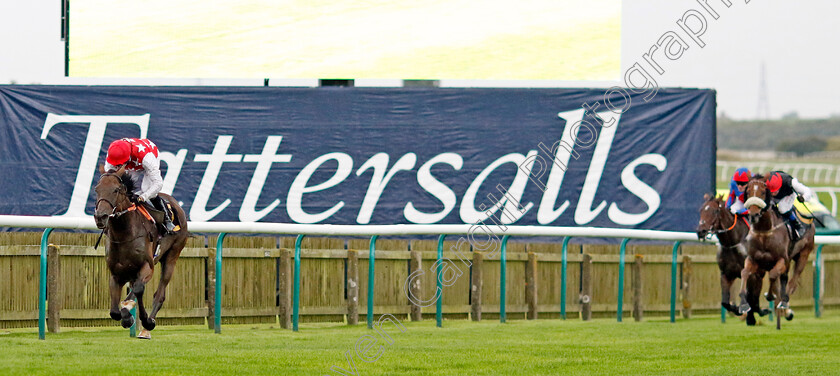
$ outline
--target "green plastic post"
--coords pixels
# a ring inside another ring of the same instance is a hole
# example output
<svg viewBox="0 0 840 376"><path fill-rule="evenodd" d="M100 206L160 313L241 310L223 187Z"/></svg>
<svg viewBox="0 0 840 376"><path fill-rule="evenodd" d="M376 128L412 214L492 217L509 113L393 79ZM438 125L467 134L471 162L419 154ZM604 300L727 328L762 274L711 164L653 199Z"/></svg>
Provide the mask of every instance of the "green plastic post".
<svg viewBox="0 0 840 376"><path fill-rule="evenodd" d="M135 338L136 336L136 330L138 321L137 318L137 308L136 306L137 302L136 298L132 300L134 300L135 304L133 308L129 311L134 319L134 322L130 328L129 333L129 334L131 338Z"/></svg>
<svg viewBox="0 0 840 376"><path fill-rule="evenodd" d="M506 251L507 243L509 236L505 234L502 238L500 248L500 317L500 322L505 324L506 320Z"/></svg>
<svg viewBox="0 0 840 376"><path fill-rule="evenodd" d="M622 240L620 247L619 273L618 288L617 318L617 322L622 322L623 310L624 281L625 258L626 250L626 245L630 238L626 238Z"/></svg>
<svg viewBox="0 0 840 376"><path fill-rule="evenodd" d="M53 230L53 228L46 228L42 235L40 249L40 267L39 290L39 320L38 318L39 336L39 340L45 340L46 316L47 269L47 259L48 239L50 234Z"/></svg>
<svg viewBox="0 0 840 376"><path fill-rule="evenodd" d="M223 241L227 233L220 233L217 240L216 251L215 276L216 280L214 310L214 330L217 335L221 333L222 287L222 259Z"/></svg>
<svg viewBox="0 0 840 376"><path fill-rule="evenodd" d="M370 240L369 255L369 264L368 287L367 312L367 323L368 329L373 329L373 318L374 296L375 263L375 245L378 235L373 235Z"/></svg>
<svg viewBox="0 0 840 376"><path fill-rule="evenodd" d="M561 281L561 317L564 321L566 318L566 300L567 278L567 256L568 244L571 237L566 236L564 239L562 245L562 258Z"/></svg>
<svg viewBox="0 0 840 376"><path fill-rule="evenodd" d="M814 280L814 291L815 313L816 318L821 318L820 303L821 281L822 259L821 255L824 244L820 244L817 248L815 259Z"/></svg>
<svg viewBox="0 0 840 376"><path fill-rule="evenodd" d="M436 277L437 281L437 290L441 293L436 302L436 326L440 328L442 325L442 293L443 289L441 272L442 274L443 247L444 240L446 236L445 234L440 235L438 240L437 257Z"/></svg>
<svg viewBox="0 0 840 376"><path fill-rule="evenodd" d="M677 270L678 252L681 242L682 241L675 241L672 252L671 275L671 286L670 309L670 322L674 324L676 316L677 282Z"/></svg>
<svg viewBox="0 0 840 376"><path fill-rule="evenodd" d="M725 323L726 321L726 312L727 312L725 308L721 307L721 323Z"/></svg>
<svg viewBox="0 0 840 376"><path fill-rule="evenodd" d="M299 315L300 271L300 261L301 243L305 235L301 234L297 236L295 243L294 266L293 296L293 312L292 317L293 331L298 332Z"/></svg>

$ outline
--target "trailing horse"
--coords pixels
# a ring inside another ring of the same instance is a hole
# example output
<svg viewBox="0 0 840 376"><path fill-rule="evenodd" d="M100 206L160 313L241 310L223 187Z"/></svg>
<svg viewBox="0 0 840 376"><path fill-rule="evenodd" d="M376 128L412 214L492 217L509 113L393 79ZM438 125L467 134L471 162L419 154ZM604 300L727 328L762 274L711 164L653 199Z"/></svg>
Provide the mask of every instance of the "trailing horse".
<svg viewBox="0 0 840 376"><path fill-rule="evenodd" d="M748 254L742 274L742 281L749 276L763 277L766 272L774 291L778 280L781 284L777 294L782 296L776 309L784 311L787 321L794 317L789 305L789 297L797 288L808 257L814 248L815 226L810 225L805 234L800 240L792 245L785 221L770 200L770 194L763 176L759 175L750 180L746 189L746 206L748 210L751 229L746 239ZM758 294L760 287L760 279L757 287L742 283L740 311L745 312L758 310ZM788 273L791 259L797 262L792 279L788 280ZM754 320L750 321L748 316L748 324L755 324ZM777 328L781 325L777 322Z"/></svg>
<svg viewBox="0 0 840 376"><path fill-rule="evenodd" d="M697 228L698 239L702 239L712 234L716 235L719 242L716 257L720 272L721 294L721 306L730 312L740 316L739 308L731 302L730 291L735 279L740 278L747 255L746 245L744 241L749 231L750 227L746 217L736 215L727 210L723 197L716 197L710 194L704 194L704 203L700 209L700 221ZM770 312L769 310L762 310L758 312L762 316Z"/></svg>
<svg viewBox="0 0 840 376"><path fill-rule="evenodd" d="M165 299L166 288L172 277L176 263L189 235L186 216L183 210L171 196L164 194L158 194L170 206L174 222L180 226L180 230L174 233L160 236L166 232L161 230L150 220L149 211L144 205L133 203L129 198L133 185L131 178L125 174L125 169L121 168L117 171L103 172L95 188L96 196L96 206L94 216L97 226L109 237L106 246L106 262L110 272L110 294L111 300L110 315L113 320L121 321L123 328L129 328L135 323L130 311L134 306L135 297L141 323L144 328L137 337L149 339L151 330L156 326L155 318ZM162 268L159 285L155 293L151 314L147 313L143 301L145 286L153 275L154 265L159 262ZM121 301L121 292L125 283L129 283L130 293Z"/></svg>

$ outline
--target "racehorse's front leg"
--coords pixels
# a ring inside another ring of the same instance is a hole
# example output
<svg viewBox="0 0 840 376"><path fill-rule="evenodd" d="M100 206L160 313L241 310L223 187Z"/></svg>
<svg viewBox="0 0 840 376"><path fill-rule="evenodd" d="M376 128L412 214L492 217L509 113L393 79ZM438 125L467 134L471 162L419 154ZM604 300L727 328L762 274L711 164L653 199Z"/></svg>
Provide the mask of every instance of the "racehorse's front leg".
<svg viewBox="0 0 840 376"><path fill-rule="evenodd" d="M752 261L750 257L746 257L745 264L741 272L741 289L739 294L740 300L739 310L739 314L744 314L750 311L750 305L747 301L747 284L749 277L753 274L757 272L757 265Z"/></svg>
<svg viewBox="0 0 840 376"><path fill-rule="evenodd" d="M111 300L110 313L111 318L116 321L120 321L122 317L120 310L120 302L121 296L122 284L117 281L117 276L111 275L109 282L109 292Z"/></svg>
<svg viewBox="0 0 840 376"><path fill-rule="evenodd" d="M734 281L734 280L727 277L725 273L721 273L720 279L721 285L721 294L722 292L721 306L726 309L726 310L735 314L739 314L737 307L734 306L731 301L731 287Z"/></svg>
<svg viewBox="0 0 840 376"><path fill-rule="evenodd" d="M746 316L747 325L756 325L756 320L753 314L757 314L764 317L765 313L760 309L759 300L760 292L762 288L764 272L759 271L748 276L747 285L747 291L746 300L750 309Z"/></svg>
<svg viewBox="0 0 840 376"><path fill-rule="evenodd" d="M145 330L141 331L137 338L149 339L150 335L147 331L154 329L155 325L153 321L150 323L148 315L143 302L143 298L146 283L150 280L153 274L153 269L147 262L143 267L138 275L138 277L132 285L132 293L137 297L138 313L141 323Z"/></svg>

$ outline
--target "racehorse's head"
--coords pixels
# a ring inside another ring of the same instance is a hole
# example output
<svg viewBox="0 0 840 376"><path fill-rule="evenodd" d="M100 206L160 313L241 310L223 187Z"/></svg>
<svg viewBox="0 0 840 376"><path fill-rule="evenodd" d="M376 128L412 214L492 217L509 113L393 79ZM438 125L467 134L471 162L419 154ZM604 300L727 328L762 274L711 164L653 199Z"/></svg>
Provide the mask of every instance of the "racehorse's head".
<svg viewBox="0 0 840 376"><path fill-rule="evenodd" d="M110 216L117 211L126 209L131 203L127 196L128 190L123 181L125 174L125 168L123 167L116 171L107 172L102 174L98 183L95 188L96 198L96 203L94 217L97 227L101 229L105 227Z"/></svg>
<svg viewBox="0 0 840 376"><path fill-rule="evenodd" d="M755 224L769 207L769 203L768 190L766 186L766 178L762 175L756 175L748 182L745 191L745 206L748 211L748 215L750 223Z"/></svg>
<svg viewBox="0 0 840 376"><path fill-rule="evenodd" d="M725 204L721 196L717 197L707 193L704 196L705 203L700 207L700 220L697 229L697 233L698 239L702 239L709 235L712 232L721 229L721 222L720 217L725 209Z"/></svg>

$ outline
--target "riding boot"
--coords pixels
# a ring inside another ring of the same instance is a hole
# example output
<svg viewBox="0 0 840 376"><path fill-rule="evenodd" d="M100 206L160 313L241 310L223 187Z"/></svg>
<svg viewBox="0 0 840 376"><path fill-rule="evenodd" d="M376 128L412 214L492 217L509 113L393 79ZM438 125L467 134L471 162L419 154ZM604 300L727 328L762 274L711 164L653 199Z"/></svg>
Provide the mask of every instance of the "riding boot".
<svg viewBox="0 0 840 376"><path fill-rule="evenodd" d="M791 229L791 243L796 243L800 239L802 227L799 221L796 217L792 210L791 213L787 216Z"/></svg>
<svg viewBox="0 0 840 376"><path fill-rule="evenodd" d="M167 234L172 234L175 227L172 221L172 215L168 207L161 196L157 196L153 201L158 209L164 211L164 219L163 224Z"/></svg>

